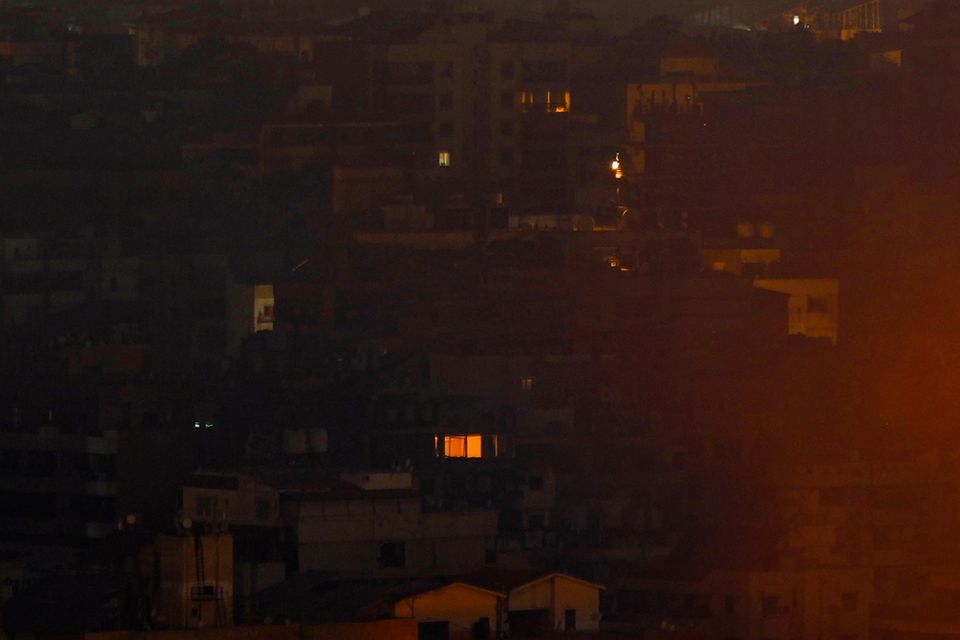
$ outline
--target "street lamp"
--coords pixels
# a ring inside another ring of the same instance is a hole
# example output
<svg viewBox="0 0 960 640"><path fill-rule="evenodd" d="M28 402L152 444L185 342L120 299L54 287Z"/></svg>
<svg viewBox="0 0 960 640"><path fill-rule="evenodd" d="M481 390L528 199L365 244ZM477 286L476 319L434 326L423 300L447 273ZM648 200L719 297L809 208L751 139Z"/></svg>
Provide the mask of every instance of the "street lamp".
<svg viewBox="0 0 960 640"><path fill-rule="evenodd" d="M616 181L616 192L618 211L622 204L621 199L620 180L622 180L624 176L619 152L617 152L614 159L610 162L610 167Z"/></svg>
<svg viewBox="0 0 960 640"><path fill-rule="evenodd" d="M611 169L614 173L615 178L619 180L623 178L623 172L621 166L620 155L618 151L610 165Z"/></svg>

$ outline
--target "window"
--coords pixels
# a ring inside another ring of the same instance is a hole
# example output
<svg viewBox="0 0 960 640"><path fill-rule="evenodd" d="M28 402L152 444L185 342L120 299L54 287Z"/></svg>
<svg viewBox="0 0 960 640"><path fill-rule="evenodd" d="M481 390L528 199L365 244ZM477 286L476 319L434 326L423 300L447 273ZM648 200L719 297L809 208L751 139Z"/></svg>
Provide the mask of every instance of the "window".
<svg viewBox="0 0 960 640"><path fill-rule="evenodd" d="M417 636L419 640L449 640L450 636L449 625L449 621L433 621L429 622L420 622L418 625L418 631Z"/></svg>
<svg viewBox="0 0 960 640"><path fill-rule="evenodd" d="M452 136L453 130L453 126L452 122L448 121L443 121L438 126L438 135L441 137L448 137Z"/></svg>
<svg viewBox="0 0 960 640"><path fill-rule="evenodd" d="M443 436L444 441L443 456L455 458L478 458L482 457L482 444L483 436L479 434L471 434L469 435L449 435Z"/></svg>
<svg viewBox="0 0 960 640"><path fill-rule="evenodd" d="M438 165L441 167L451 167L451 153L448 151L439 151L438 154Z"/></svg>
<svg viewBox="0 0 960 640"><path fill-rule="evenodd" d="M439 108L442 110L448 110L452 108L453 104L453 98L451 92L444 92L439 95L438 102Z"/></svg>
<svg viewBox="0 0 960 640"><path fill-rule="evenodd" d="M511 109L514 104L514 96L512 91L505 91L501 93L500 102L501 108L506 109Z"/></svg>
<svg viewBox="0 0 960 640"><path fill-rule="evenodd" d="M198 515L212 517L217 505L217 501L216 496L204 495L198 495L196 498L196 511Z"/></svg>
<svg viewBox="0 0 960 640"><path fill-rule="evenodd" d="M570 111L570 104L571 100L569 91L561 92L553 92L547 91L546 100L546 110L550 112L559 113L564 113Z"/></svg>
<svg viewBox="0 0 960 640"><path fill-rule="evenodd" d="M520 106L522 111L526 111L531 109L535 103L535 94L531 91L523 91L520 95Z"/></svg>
<svg viewBox="0 0 960 640"><path fill-rule="evenodd" d="M565 631L576 631L576 609L566 609L564 615L564 625Z"/></svg>
<svg viewBox="0 0 960 640"><path fill-rule="evenodd" d="M514 74L514 65L512 61L501 62L500 69L500 75L501 79L512 79Z"/></svg>
<svg viewBox="0 0 960 640"><path fill-rule="evenodd" d="M512 120L503 120L500 124L500 135L509 137L514 135L514 124Z"/></svg>
<svg viewBox="0 0 960 640"><path fill-rule="evenodd" d="M533 387L534 382L532 377L522 377L521 380L521 386L522 390L527 391L531 391Z"/></svg>
<svg viewBox="0 0 960 640"><path fill-rule="evenodd" d="M807 299L807 313L829 313L830 299L826 296L809 296Z"/></svg>
<svg viewBox="0 0 960 640"><path fill-rule="evenodd" d="M387 542L380 545L379 564L379 568L400 568L405 567L405 542Z"/></svg>
<svg viewBox="0 0 960 640"><path fill-rule="evenodd" d="M223 590L219 585L211 584L204 584L190 587L190 598L194 601L214 601L222 599L223 595Z"/></svg>
<svg viewBox="0 0 960 640"><path fill-rule="evenodd" d="M475 640L485 640L490 638L491 632L490 621L489 617L481 617L476 622L471 625L471 637Z"/></svg>
<svg viewBox="0 0 960 640"><path fill-rule="evenodd" d="M257 520L265 521L270 519L270 502L267 500L258 500L256 503L256 516Z"/></svg>
<svg viewBox="0 0 960 640"><path fill-rule="evenodd" d="M505 150L500 153L500 158L499 158L501 166L512 166L514 158L512 150Z"/></svg>
<svg viewBox="0 0 960 640"><path fill-rule="evenodd" d="M853 612L857 610L858 606L858 593L854 592L846 592L841 595L841 606L843 611L848 612Z"/></svg>

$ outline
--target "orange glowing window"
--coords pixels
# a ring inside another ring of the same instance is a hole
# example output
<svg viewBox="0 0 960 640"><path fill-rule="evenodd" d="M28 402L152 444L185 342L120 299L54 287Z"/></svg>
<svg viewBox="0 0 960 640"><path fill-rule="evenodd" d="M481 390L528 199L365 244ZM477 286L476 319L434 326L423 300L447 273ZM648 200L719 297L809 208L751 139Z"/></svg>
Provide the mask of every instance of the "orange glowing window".
<svg viewBox="0 0 960 640"><path fill-rule="evenodd" d="M451 458L482 458L482 443L483 437L479 434L466 434L464 435L449 435L443 436L444 442L443 456Z"/></svg>
<svg viewBox="0 0 960 640"><path fill-rule="evenodd" d="M535 94L531 91L523 91L520 95L520 105L522 111L526 111L533 107L535 103Z"/></svg>
<svg viewBox="0 0 960 640"><path fill-rule="evenodd" d="M561 92L553 92L547 91L546 96L546 109L548 112L559 113L569 112L571 100L569 91Z"/></svg>

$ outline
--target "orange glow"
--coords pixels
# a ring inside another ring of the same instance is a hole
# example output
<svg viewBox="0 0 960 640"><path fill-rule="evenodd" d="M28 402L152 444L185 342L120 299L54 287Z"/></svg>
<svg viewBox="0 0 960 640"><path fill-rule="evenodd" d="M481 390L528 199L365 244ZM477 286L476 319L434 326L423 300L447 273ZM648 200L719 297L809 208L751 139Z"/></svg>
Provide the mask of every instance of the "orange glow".
<svg viewBox="0 0 960 640"><path fill-rule="evenodd" d="M444 436L444 457L455 458L482 458L482 434L465 434L463 435L448 435ZM438 436L435 436L435 443L438 443Z"/></svg>
<svg viewBox="0 0 960 640"><path fill-rule="evenodd" d="M467 457L474 458L482 457L482 436L478 434L467 436Z"/></svg>
<svg viewBox="0 0 960 640"><path fill-rule="evenodd" d="M522 111L526 111L534 105L535 99L534 93L529 91L523 91L520 95L520 103Z"/></svg>

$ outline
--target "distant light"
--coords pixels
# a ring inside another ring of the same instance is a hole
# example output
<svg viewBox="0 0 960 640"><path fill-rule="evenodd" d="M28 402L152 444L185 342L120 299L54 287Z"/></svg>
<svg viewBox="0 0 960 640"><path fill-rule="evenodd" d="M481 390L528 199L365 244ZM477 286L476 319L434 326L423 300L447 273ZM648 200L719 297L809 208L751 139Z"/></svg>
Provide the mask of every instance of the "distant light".
<svg viewBox="0 0 960 640"><path fill-rule="evenodd" d="M621 170L620 155L618 151L610 165L611 169L616 172Z"/></svg>
<svg viewBox="0 0 960 640"><path fill-rule="evenodd" d="M451 166L451 153L448 151L439 151L438 154L438 165L441 167L447 167Z"/></svg>
<svg viewBox="0 0 960 640"><path fill-rule="evenodd" d="M794 26L795 25L796 26L800 24L800 18L798 15L794 15L792 21Z"/></svg>
<svg viewBox="0 0 960 640"><path fill-rule="evenodd" d="M204 428L207 429L209 429L213 427L215 425L211 422L205 422L204 424Z"/></svg>
<svg viewBox="0 0 960 640"><path fill-rule="evenodd" d="M619 180L623 178L624 174L622 170L620 169L616 169L615 174L615 178Z"/></svg>
<svg viewBox="0 0 960 640"><path fill-rule="evenodd" d="M196 429L200 429L201 427L201 426L200 422L194 422L194 428Z"/></svg>

